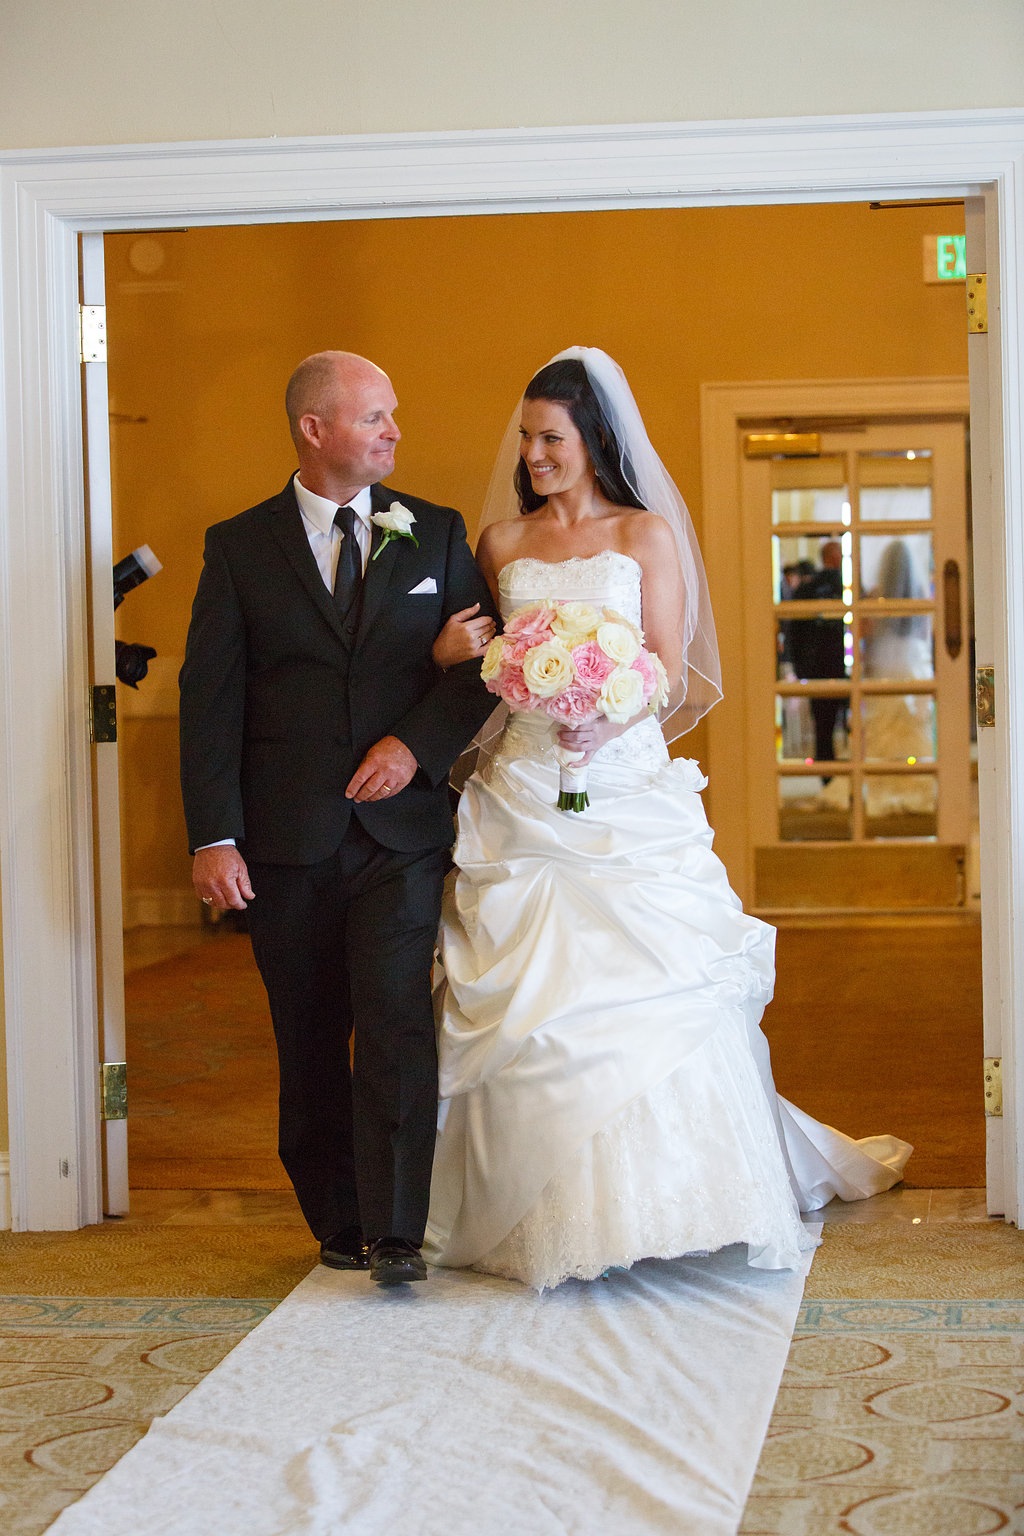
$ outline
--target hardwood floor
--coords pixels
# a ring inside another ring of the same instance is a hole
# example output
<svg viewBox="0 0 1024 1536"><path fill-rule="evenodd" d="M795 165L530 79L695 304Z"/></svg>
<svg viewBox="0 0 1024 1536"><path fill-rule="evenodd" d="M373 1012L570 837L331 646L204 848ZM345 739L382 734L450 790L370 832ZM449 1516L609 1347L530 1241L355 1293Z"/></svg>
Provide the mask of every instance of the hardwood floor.
<svg viewBox="0 0 1024 1536"><path fill-rule="evenodd" d="M778 930L776 995L764 1018L779 1091L816 1117L856 1136L892 1132L915 1144L905 1183L907 1190L977 1188L985 1185L982 1092L980 923L976 918L818 919L787 920ZM274 1206L274 1219L295 1220L292 1197L274 1151L276 1065L263 996L244 936L201 929L137 930L127 937L126 956L136 1007L129 1017L129 1059L135 1061L129 1168L139 1213L161 1188L171 1201L161 1219L213 1222L230 1217L216 1190L263 1188L248 1198ZM170 1007L157 998L178 968ZM187 1192L184 1202L174 1202L172 1191Z"/></svg>
<svg viewBox="0 0 1024 1536"><path fill-rule="evenodd" d="M776 995L764 1018L779 1092L813 1115L855 1136L893 1132L916 1146L904 1180L909 1188L983 1187L985 1131L982 1094L982 1019L981 930L978 918L904 918L891 920L790 921L778 930Z"/></svg>

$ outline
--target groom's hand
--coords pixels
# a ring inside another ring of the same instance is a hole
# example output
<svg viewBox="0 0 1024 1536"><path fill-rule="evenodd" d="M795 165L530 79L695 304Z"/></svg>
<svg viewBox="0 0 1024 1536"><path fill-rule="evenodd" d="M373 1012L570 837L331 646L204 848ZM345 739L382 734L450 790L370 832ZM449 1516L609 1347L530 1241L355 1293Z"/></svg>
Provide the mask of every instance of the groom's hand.
<svg viewBox="0 0 1024 1536"><path fill-rule="evenodd" d="M222 911L230 909L244 910L255 894L249 880L246 863L234 845L212 845L199 849L195 854L193 866L193 883L196 893L204 903Z"/></svg>
<svg viewBox="0 0 1024 1536"><path fill-rule="evenodd" d="M412 752L395 736L386 736L370 748L357 768L345 791L346 797L361 802L381 800L391 797L405 787L416 773L418 763Z"/></svg>

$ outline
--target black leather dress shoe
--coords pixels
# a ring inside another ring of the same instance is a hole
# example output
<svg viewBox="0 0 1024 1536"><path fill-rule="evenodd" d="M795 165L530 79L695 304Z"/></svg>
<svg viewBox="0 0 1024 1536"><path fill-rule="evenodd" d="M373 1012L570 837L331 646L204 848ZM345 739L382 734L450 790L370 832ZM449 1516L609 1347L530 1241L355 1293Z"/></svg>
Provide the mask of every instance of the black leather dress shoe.
<svg viewBox="0 0 1024 1536"><path fill-rule="evenodd" d="M369 1250L369 1266L371 1277L377 1285L387 1286L413 1281L421 1281L427 1278L426 1264L417 1246L406 1240L393 1237L387 1237L374 1241Z"/></svg>
<svg viewBox="0 0 1024 1536"><path fill-rule="evenodd" d="M320 1262L329 1267L345 1270L366 1270L369 1266L369 1248L358 1227L349 1227L320 1242Z"/></svg>

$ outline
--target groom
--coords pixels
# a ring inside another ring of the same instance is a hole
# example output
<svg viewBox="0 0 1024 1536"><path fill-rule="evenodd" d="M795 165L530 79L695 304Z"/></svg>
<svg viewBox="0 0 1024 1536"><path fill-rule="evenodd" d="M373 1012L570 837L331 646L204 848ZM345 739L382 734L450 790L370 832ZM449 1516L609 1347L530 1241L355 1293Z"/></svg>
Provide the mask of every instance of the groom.
<svg viewBox="0 0 1024 1536"><path fill-rule="evenodd" d="M441 672L432 662L431 643L449 615L477 603L494 611L456 511L386 489L381 482L394 468L396 398L388 377L367 359L331 350L302 361L287 385L286 410L300 468L278 495L209 529L181 675L181 769L195 891L217 909L246 909L254 953L269 999L280 1064L279 1152L326 1265L367 1269L380 1285L426 1278L420 1247L426 1221L436 1119L436 1060L430 974L452 824L447 791L448 770L493 705L473 660Z"/></svg>

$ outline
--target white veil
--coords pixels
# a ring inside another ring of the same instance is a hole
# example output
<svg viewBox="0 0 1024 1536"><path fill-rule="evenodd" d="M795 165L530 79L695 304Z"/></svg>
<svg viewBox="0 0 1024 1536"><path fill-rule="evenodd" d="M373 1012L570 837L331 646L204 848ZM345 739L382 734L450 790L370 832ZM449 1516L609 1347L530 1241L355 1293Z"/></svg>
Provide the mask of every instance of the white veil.
<svg viewBox="0 0 1024 1536"><path fill-rule="evenodd" d="M682 578L683 608L680 627L682 636L681 680L659 717L667 743L686 733L722 696L719 653L705 571L693 525L685 502L650 441L633 395L621 367L601 349L575 346L558 353L550 362L573 360L582 363L611 433L618 445L621 473L643 507L663 518L673 531ZM513 477L519 457L521 398L506 430L490 481L480 527L521 514ZM496 711L484 728L475 745L491 740L498 721Z"/></svg>

